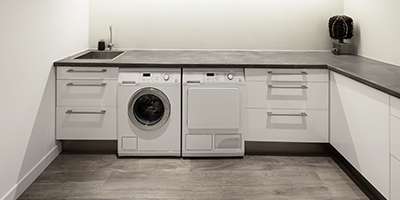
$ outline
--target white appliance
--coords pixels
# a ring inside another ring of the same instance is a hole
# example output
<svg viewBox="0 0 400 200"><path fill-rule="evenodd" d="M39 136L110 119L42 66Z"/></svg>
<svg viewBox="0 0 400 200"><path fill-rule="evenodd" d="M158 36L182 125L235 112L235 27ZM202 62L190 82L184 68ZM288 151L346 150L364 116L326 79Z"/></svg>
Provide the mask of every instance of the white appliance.
<svg viewBox="0 0 400 200"><path fill-rule="evenodd" d="M181 69L156 69L124 68L120 68L118 83L118 129L117 133L118 137L118 156L181 156L180 126L181 114Z"/></svg>
<svg viewBox="0 0 400 200"><path fill-rule="evenodd" d="M244 156L244 76L243 69L222 69L209 68L205 69L183 69L183 74L182 131L182 157L226 157L230 156L237 157Z"/></svg>

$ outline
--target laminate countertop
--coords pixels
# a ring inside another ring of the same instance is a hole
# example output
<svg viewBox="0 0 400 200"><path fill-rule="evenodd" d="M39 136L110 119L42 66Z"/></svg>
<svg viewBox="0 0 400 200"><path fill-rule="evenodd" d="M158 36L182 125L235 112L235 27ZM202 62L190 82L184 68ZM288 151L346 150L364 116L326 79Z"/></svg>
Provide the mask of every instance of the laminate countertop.
<svg viewBox="0 0 400 200"><path fill-rule="evenodd" d="M328 69L398 98L400 98L400 66L393 65L362 57L353 55L334 55L330 52L285 51L234 51L212 50L208 51L186 50L129 50L120 56L112 60L88 59L72 59L86 52L74 55L58 61L54 62L54 67L65 66L96 67L115 67L166 68L305 68Z"/></svg>

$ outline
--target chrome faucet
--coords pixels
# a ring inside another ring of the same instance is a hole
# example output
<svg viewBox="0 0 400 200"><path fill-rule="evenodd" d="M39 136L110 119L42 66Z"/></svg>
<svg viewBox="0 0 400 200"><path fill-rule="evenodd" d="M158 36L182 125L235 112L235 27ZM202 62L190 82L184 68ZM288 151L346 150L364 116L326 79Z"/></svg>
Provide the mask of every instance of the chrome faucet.
<svg viewBox="0 0 400 200"><path fill-rule="evenodd" d="M114 45L112 42L112 27L113 27L112 23L109 27L110 32L110 36L109 43L107 46L109 49L111 51Z"/></svg>

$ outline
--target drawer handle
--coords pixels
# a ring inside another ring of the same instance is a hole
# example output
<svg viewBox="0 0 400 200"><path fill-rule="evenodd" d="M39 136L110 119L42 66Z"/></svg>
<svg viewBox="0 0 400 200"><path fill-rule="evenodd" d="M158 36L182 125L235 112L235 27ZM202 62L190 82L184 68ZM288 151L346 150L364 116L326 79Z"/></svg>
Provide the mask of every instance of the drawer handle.
<svg viewBox="0 0 400 200"><path fill-rule="evenodd" d="M136 82L134 81L122 81L122 84L136 84Z"/></svg>
<svg viewBox="0 0 400 200"><path fill-rule="evenodd" d="M99 70L101 71L95 70L79 70L69 69L65 72L72 73L104 73L108 71L105 69Z"/></svg>
<svg viewBox="0 0 400 200"><path fill-rule="evenodd" d="M66 86L105 86L108 84L106 83L92 84L86 84L88 83L83 84L75 83L67 83Z"/></svg>
<svg viewBox="0 0 400 200"><path fill-rule="evenodd" d="M304 116L309 116L304 112L303 112L299 114L275 114L271 112L267 112L268 116L299 116L303 117Z"/></svg>
<svg viewBox="0 0 400 200"><path fill-rule="evenodd" d="M106 110L102 110L98 112L92 112L78 111L68 110L67 109L66 114L105 114L106 112Z"/></svg>
<svg viewBox="0 0 400 200"><path fill-rule="evenodd" d="M271 75L308 75L308 73L306 72L302 72L288 73L276 73L275 71L275 73L271 71L268 71L268 74Z"/></svg>
<svg viewBox="0 0 400 200"><path fill-rule="evenodd" d="M197 81L187 81L187 83L196 84L200 84L202 82L195 80Z"/></svg>
<svg viewBox="0 0 400 200"><path fill-rule="evenodd" d="M304 85L300 86L280 86L268 85L268 88L272 88L287 89L308 89L308 87Z"/></svg>

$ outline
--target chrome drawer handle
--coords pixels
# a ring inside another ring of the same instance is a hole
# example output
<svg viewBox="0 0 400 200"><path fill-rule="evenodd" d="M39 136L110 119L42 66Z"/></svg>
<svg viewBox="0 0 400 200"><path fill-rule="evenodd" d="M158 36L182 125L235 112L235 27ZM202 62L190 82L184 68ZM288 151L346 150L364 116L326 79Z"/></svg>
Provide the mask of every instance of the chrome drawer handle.
<svg viewBox="0 0 400 200"><path fill-rule="evenodd" d="M303 117L304 116L309 116L304 112L303 112L299 114L275 114L271 112L267 112L268 116L299 116Z"/></svg>
<svg viewBox="0 0 400 200"><path fill-rule="evenodd" d="M69 114L105 114L106 112L106 110L102 110L98 112L92 112L78 111L68 110L64 113Z"/></svg>
<svg viewBox="0 0 400 200"><path fill-rule="evenodd" d="M79 70L69 69L65 72L72 73L104 73L108 71L105 69L103 69L99 71L95 70Z"/></svg>
<svg viewBox="0 0 400 200"><path fill-rule="evenodd" d="M306 72L290 73L276 73L275 71L275 73L271 71L268 71L268 74L271 75L308 75L308 73Z"/></svg>
<svg viewBox="0 0 400 200"><path fill-rule="evenodd" d="M200 84L202 82L198 81L187 81L187 83L196 83Z"/></svg>
<svg viewBox="0 0 400 200"><path fill-rule="evenodd" d="M88 83L83 84L75 83L67 83L66 86L105 86L108 84L106 83L92 84L86 84Z"/></svg>
<svg viewBox="0 0 400 200"><path fill-rule="evenodd" d="M134 81L122 81L122 84L136 84L136 82Z"/></svg>
<svg viewBox="0 0 400 200"><path fill-rule="evenodd" d="M300 86L280 86L268 85L268 88L272 88L287 89L308 89L308 87L304 85Z"/></svg>

